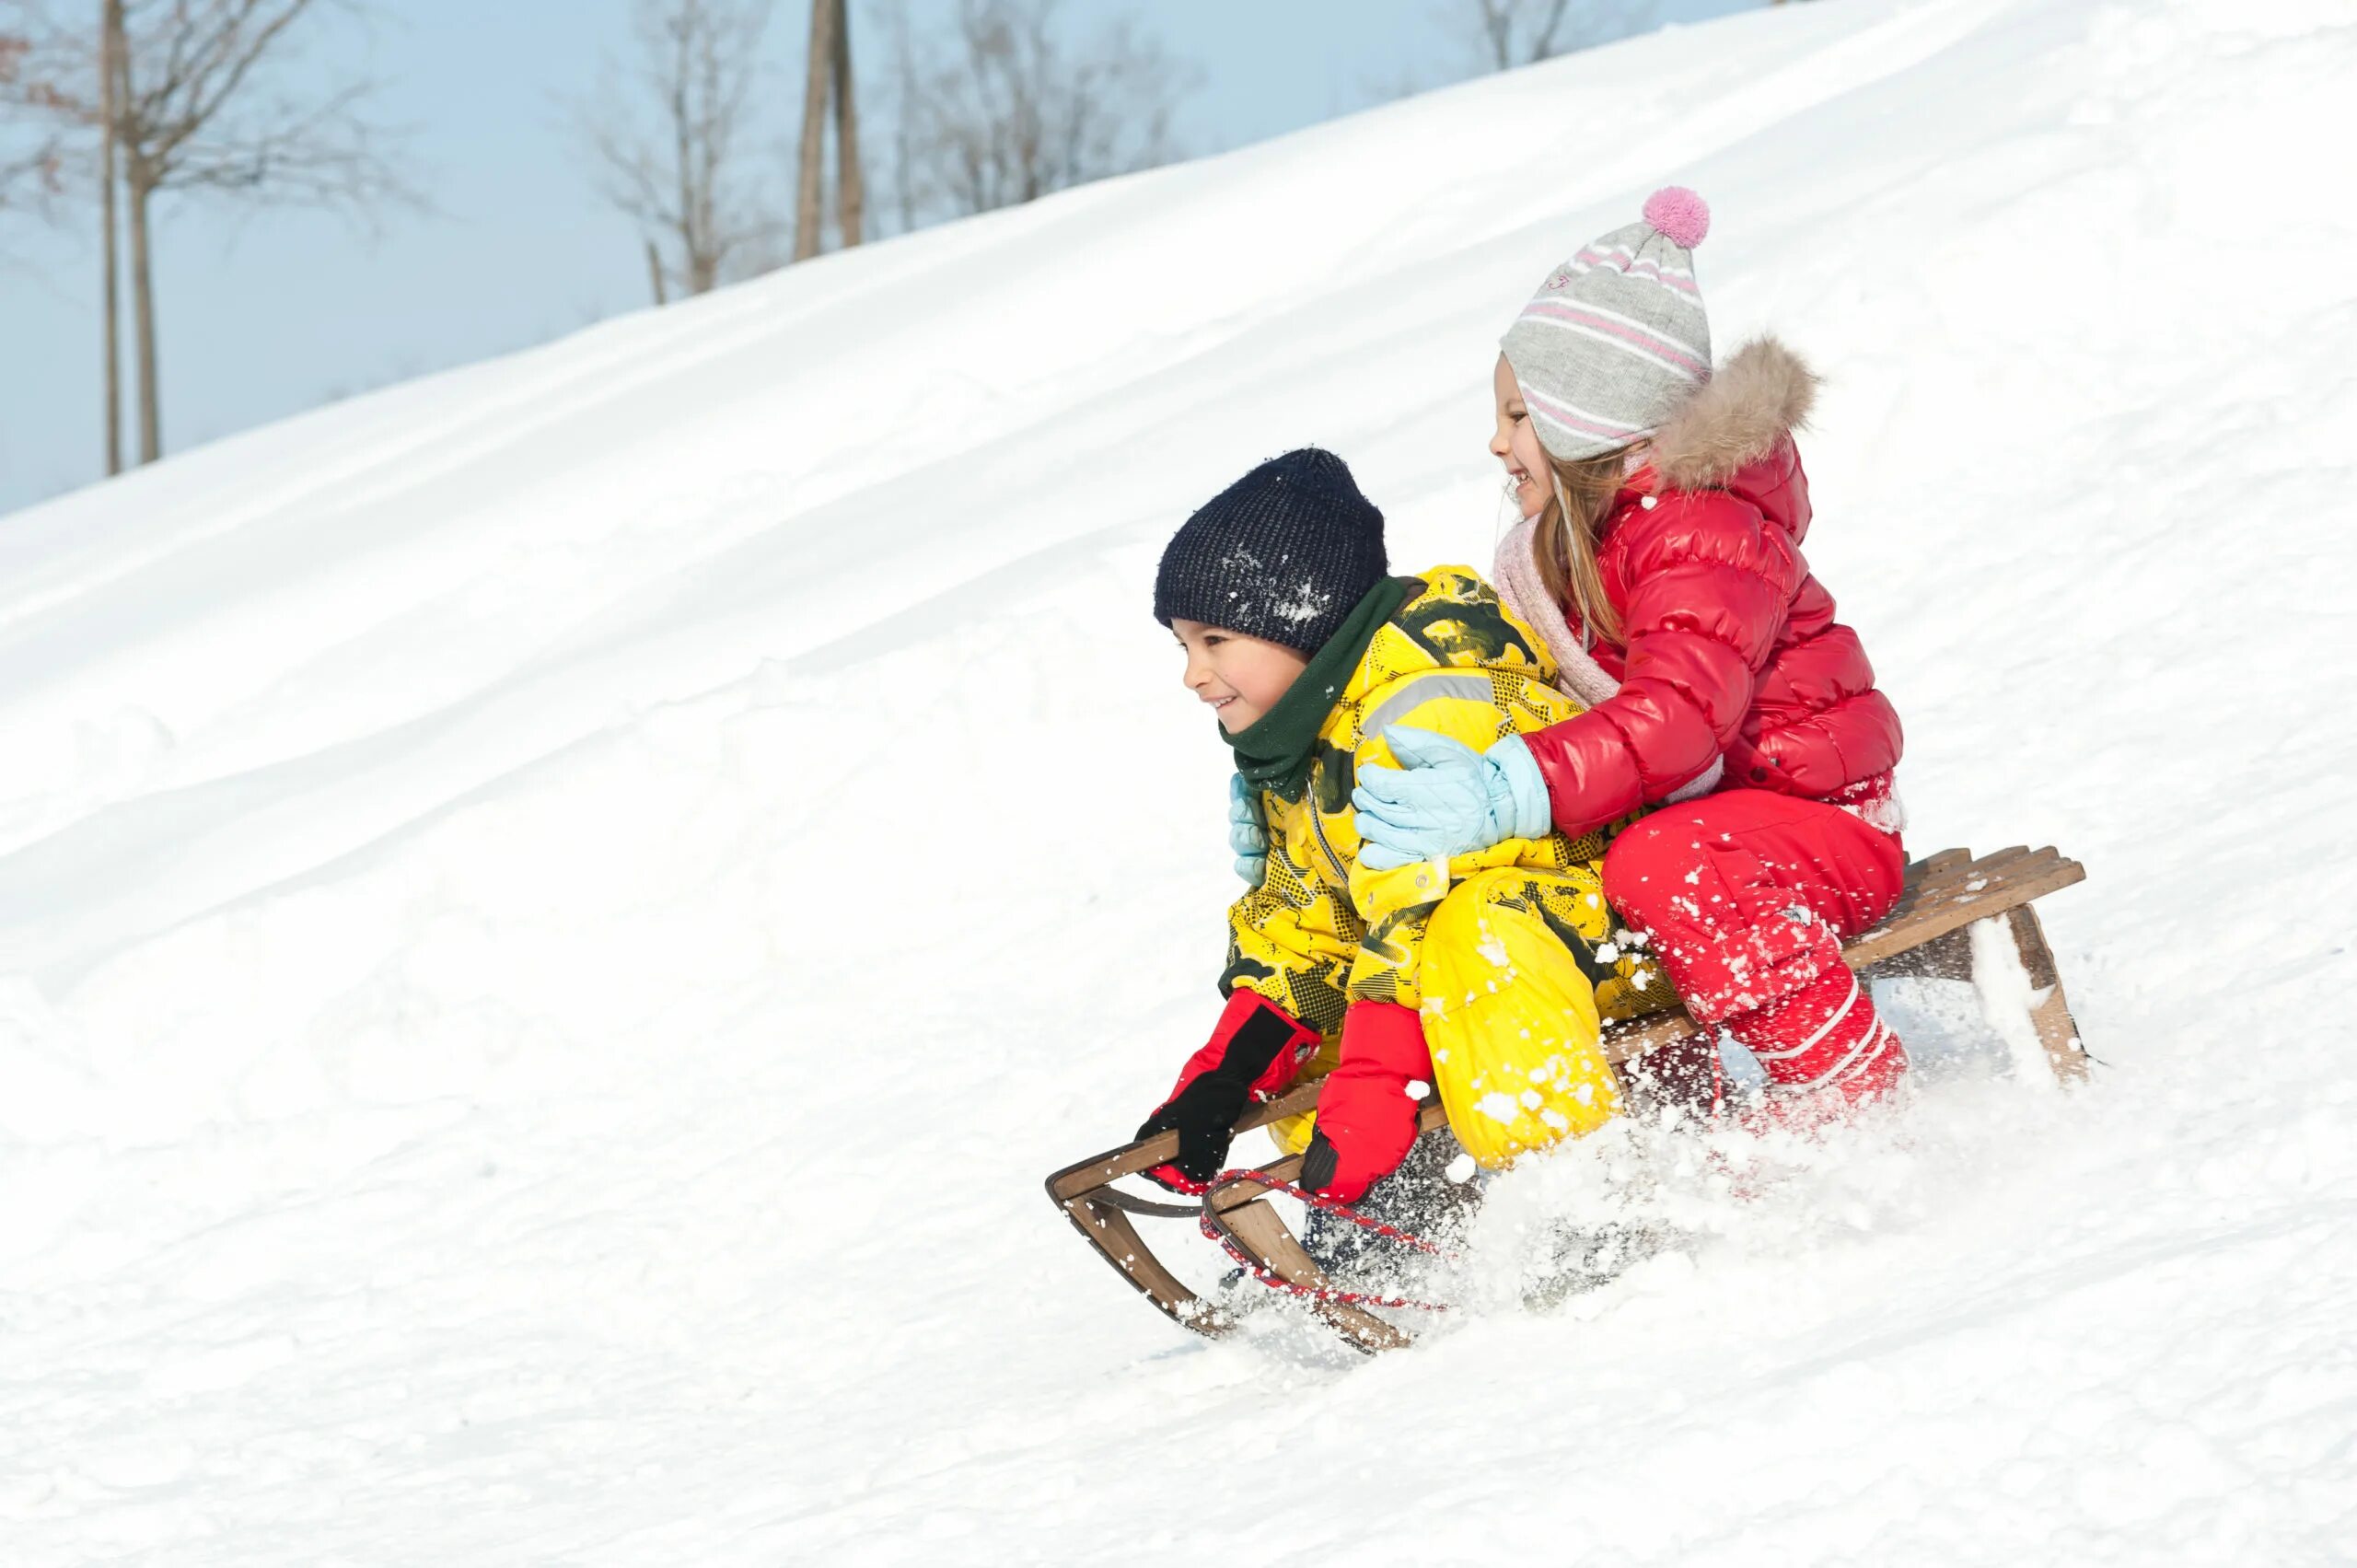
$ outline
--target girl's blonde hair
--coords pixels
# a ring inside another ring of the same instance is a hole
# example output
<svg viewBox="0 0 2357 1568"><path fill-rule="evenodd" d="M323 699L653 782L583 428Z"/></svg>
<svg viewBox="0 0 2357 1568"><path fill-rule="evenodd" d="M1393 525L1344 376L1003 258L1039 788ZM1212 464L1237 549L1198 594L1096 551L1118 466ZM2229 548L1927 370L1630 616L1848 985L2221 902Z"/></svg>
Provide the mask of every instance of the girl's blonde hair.
<svg viewBox="0 0 2357 1568"><path fill-rule="evenodd" d="M1618 645L1623 630L1604 587L1597 558L1598 534L1626 476L1629 448L1625 447L1570 462L1548 457L1553 491L1534 529L1534 552L1541 581L1557 601L1574 607L1587 634Z"/></svg>

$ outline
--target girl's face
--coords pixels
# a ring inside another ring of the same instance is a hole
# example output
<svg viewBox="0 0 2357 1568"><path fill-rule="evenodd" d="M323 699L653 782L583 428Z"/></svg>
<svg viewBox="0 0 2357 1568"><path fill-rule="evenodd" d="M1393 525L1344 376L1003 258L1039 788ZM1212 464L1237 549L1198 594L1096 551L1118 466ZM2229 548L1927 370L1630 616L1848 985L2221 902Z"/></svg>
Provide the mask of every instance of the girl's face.
<svg viewBox="0 0 2357 1568"><path fill-rule="evenodd" d="M1189 690L1213 708L1223 731L1234 735L1258 721L1287 692L1308 661L1306 655L1291 647L1222 628L1177 618L1171 627L1187 656L1182 680Z"/></svg>
<svg viewBox="0 0 2357 1568"><path fill-rule="evenodd" d="M1489 449L1504 464L1513 485L1513 496L1524 518L1537 517L1550 496L1551 472L1510 365L1503 354L1498 357L1492 377L1497 424Z"/></svg>

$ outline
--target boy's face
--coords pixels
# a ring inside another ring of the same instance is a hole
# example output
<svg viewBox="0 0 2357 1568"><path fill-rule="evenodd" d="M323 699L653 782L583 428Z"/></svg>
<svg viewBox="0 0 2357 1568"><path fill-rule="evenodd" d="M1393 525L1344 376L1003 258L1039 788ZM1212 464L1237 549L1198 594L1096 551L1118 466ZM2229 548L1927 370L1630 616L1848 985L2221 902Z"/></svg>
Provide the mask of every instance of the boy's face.
<svg viewBox="0 0 2357 1568"><path fill-rule="evenodd" d="M1187 656L1183 678L1186 687L1214 710L1223 730L1233 735L1258 721L1285 694L1309 661L1306 655L1291 647L1215 626L1178 618L1171 627Z"/></svg>

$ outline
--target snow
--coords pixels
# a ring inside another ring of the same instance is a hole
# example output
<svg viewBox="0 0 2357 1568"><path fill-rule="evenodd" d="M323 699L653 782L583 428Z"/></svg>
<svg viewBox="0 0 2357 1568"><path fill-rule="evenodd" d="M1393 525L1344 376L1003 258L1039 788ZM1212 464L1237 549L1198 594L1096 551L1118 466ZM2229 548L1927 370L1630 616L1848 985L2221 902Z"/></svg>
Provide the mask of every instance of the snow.
<svg viewBox="0 0 2357 1568"><path fill-rule="evenodd" d="M2357 1554L2357 1080L2350 1074L2351 676L2351 109L2357 23L2345 0L1826 0L1668 32L814 265L231 439L0 523L0 1561L17 1564L1044 1562L1237 1550L1372 1562L2328 1563ZM1494 336L1549 268L1672 181L1713 204L1698 264L1722 352L1771 326L1824 370L1811 552L1907 718L1913 844L2058 843L2090 873L2043 908L2098 1074L2083 1093L2039 1091L1948 985L1898 981L1885 1000L1927 1059L1921 1101L1897 1121L1786 1150L1741 1198L1709 1163L1619 1133L1495 1182L1473 1239L1476 1299L1411 1353L1363 1363L1272 1311L1232 1342L1182 1335L1114 1281L1041 1199L1044 1173L1125 1136L1210 1024L1230 878L1220 823L1228 765L1148 613L1153 561L1176 523L1254 461L1307 441L1341 450L1388 518L1399 567L1482 558L1505 520L1483 441ZM1696 1238L1542 1311L1513 1288L1527 1237L1564 1217L1644 1212Z"/></svg>
<svg viewBox="0 0 2357 1568"><path fill-rule="evenodd" d="M2007 923L1997 921L1977 922L1968 931L1972 980L1980 999L1983 1016L2005 1045L2014 1076L2026 1086L2038 1085L2041 1076L2037 1071L2046 1056L2032 1018L2032 1009L2044 1001L2048 993L2034 987Z"/></svg>

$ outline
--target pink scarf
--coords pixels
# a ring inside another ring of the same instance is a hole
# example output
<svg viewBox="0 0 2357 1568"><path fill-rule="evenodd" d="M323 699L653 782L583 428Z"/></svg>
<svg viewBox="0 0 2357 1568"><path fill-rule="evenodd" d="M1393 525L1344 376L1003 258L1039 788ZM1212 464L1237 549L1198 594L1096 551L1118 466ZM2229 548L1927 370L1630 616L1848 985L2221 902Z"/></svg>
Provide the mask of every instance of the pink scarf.
<svg viewBox="0 0 2357 1568"><path fill-rule="evenodd" d="M1620 683L1603 668L1573 633L1553 597L1547 591L1535 557L1535 522L1525 518L1500 541L1493 565L1493 581L1507 608L1539 634L1557 668L1556 687L1591 710L1618 693ZM1673 803L1709 794L1722 780L1724 757L1715 759L1703 773L1665 798Z"/></svg>

